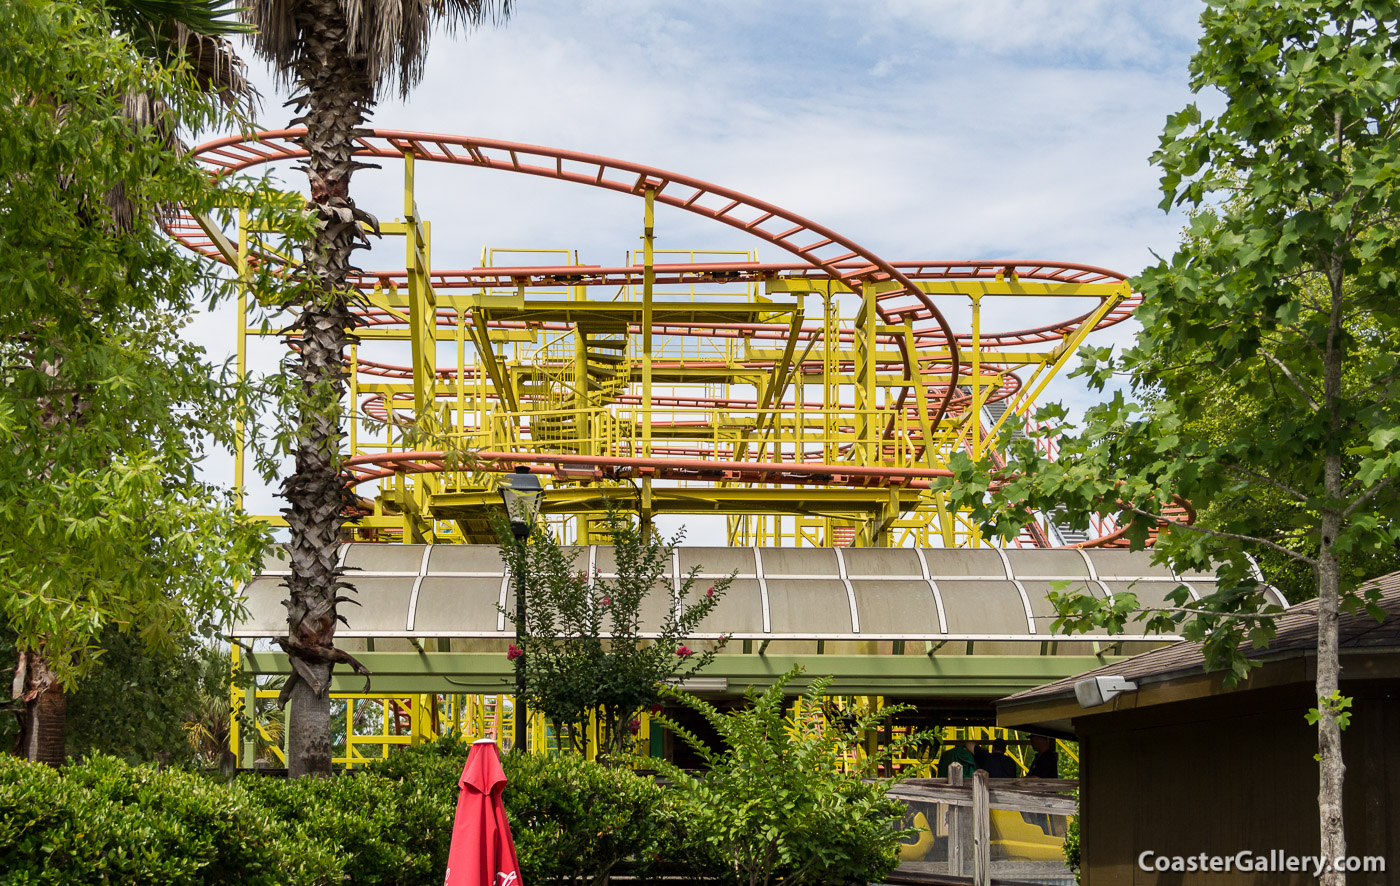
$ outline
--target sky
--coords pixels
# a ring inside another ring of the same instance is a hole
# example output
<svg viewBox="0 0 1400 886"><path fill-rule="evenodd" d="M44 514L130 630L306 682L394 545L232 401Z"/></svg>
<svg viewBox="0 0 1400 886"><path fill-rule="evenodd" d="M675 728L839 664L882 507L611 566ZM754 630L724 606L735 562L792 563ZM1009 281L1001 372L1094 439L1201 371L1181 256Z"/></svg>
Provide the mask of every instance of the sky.
<svg viewBox="0 0 1400 886"><path fill-rule="evenodd" d="M1191 0L979 0L871 0L867 2L623 2L619 0L520 0L507 25L433 38L424 79L405 101L391 94L376 109L371 126L471 135L558 147L632 160L729 186L824 224L890 260L1020 258L1086 263L1132 274L1174 250L1183 219L1159 209L1158 175L1149 162L1166 118L1192 101L1187 64L1197 42L1200 4ZM479 170L419 165L417 203L433 225L433 264L440 268L474 266L484 246L575 248L585 263L621 264L626 250L639 247L640 202L585 187ZM759 259L784 259L730 228L662 207L657 219L658 248L759 249ZM402 211L399 168L358 173L352 190L359 204L386 221ZM259 122L268 129L287 126L286 90L255 60L251 77L264 96ZM227 309L199 318L191 334L217 358L232 352L234 327ZM364 268L402 266L402 242L395 240L359 261ZM1058 382L1051 395L1081 409L1089 397L1076 382ZM267 493L249 499L255 512L278 507ZM1131 330L1122 328L1097 343L1122 342ZM301 184L290 167L281 174L291 187Z"/></svg>

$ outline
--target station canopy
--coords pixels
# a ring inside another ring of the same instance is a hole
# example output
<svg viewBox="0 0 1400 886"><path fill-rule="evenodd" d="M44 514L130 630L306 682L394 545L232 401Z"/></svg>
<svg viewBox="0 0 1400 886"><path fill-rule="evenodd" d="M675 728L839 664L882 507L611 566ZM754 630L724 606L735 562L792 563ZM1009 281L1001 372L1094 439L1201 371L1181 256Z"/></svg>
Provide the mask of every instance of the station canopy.
<svg viewBox="0 0 1400 886"><path fill-rule="evenodd" d="M1143 607L1160 606L1174 589L1184 584L1196 600L1215 591L1215 575L1205 573L1175 574L1167 567L1153 564L1151 552L1104 549L1033 549L677 547L662 587L646 599L641 636L655 636L691 568L699 566L696 588L701 594L713 581L735 575L728 592L693 636L700 639L727 635L739 641L913 641L1018 644L1055 640L1050 592L1084 588L1100 599L1131 591ZM442 638L511 639L515 629L501 611L514 608L514 584L496 545L346 544L340 550L346 581L355 587L354 604L338 607L348 623L336 631L343 638ZM261 573L243 588L248 614L233 627L236 638L285 636L288 566L282 549L273 549ZM616 574L611 546L568 547L579 569L608 580ZM1142 635L1143 622L1128 621L1125 634L1076 634L1077 641L1158 642L1171 637ZM1269 590L1270 602L1287 605L1277 592Z"/></svg>

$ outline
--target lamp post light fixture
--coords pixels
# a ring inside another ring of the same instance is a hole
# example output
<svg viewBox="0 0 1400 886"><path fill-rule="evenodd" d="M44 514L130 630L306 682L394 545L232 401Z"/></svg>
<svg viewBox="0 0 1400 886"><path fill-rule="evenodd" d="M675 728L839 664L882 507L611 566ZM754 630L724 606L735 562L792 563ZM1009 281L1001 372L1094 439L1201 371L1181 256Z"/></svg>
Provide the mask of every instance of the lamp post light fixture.
<svg viewBox="0 0 1400 886"><path fill-rule="evenodd" d="M526 606L524 581L526 545L539 513L543 499L544 491L538 479L527 466L517 465L512 473L499 478L498 487L516 544L514 570L516 581L516 648L521 650L521 636L526 627ZM521 655L515 659L514 738L513 747L522 752L526 751L527 729L525 656Z"/></svg>

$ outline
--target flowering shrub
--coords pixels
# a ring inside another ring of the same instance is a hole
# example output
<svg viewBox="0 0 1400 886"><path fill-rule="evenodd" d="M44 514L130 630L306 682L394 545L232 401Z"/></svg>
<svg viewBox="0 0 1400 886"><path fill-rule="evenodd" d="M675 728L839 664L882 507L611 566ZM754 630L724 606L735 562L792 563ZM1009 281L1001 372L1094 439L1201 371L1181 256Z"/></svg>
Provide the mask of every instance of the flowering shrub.
<svg viewBox="0 0 1400 886"><path fill-rule="evenodd" d="M586 745L591 711L598 711L598 746L606 756L624 753L636 732L629 726L640 712L658 703L661 684L694 676L711 662L716 650L697 652L683 643L721 600L732 579L717 581L702 593L695 592L697 566L682 582L677 595L680 606L669 606L655 642L640 639L642 604L650 593L669 594L672 555L684 532L665 542L643 531L622 514L610 513L606 520L613 547L616 577L605 578L595 570L591 577L546 532L536 532L523 547L512 542L505 527L498 526L503 556L508 558L512 572L522 575L527 614L518 649L514 644L507 656L513 661L524 655L529 704L553 722L564 742L580 750ZM501 609L513 623L517 614L510 608Z"/></svg>

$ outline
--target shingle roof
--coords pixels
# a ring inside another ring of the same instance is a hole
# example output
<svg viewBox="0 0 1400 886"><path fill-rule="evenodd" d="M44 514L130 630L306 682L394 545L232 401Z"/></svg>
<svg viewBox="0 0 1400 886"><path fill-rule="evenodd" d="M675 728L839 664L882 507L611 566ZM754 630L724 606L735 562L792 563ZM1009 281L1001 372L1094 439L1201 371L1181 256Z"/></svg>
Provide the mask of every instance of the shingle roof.
<svg viewBox="0 0 1400 886"><path fill-rule="evenodd" d="M1073 695L1075 683L1090 676L1101 675L1121 676L1134 681L1160 679L1205 669L1205 662L1201 643L1193 641L1182 641L1149 652L1010 696L999 702L999 706L1042 700L1062 695ZM1339 645L1342 650L1400 648L1400 571L1376 578L1363 587L1378 586L1383 594L1378 604L1388 614L1384 622L1378 622L1364 610L1351 614L1342 613L1339 622ZM1250 658L1263 661L1317 648L1316 600L1293 606L1276 621L1276 636L1266 648L1247 648L1244 653Z"/></svg>

